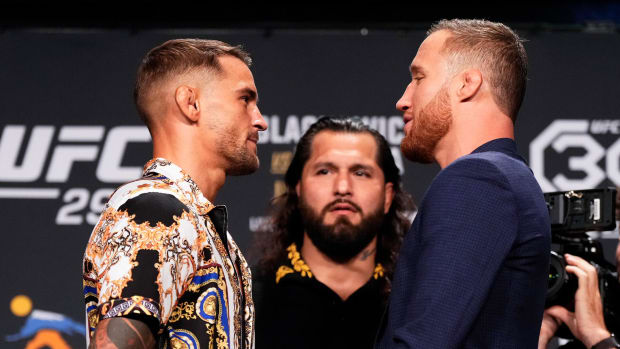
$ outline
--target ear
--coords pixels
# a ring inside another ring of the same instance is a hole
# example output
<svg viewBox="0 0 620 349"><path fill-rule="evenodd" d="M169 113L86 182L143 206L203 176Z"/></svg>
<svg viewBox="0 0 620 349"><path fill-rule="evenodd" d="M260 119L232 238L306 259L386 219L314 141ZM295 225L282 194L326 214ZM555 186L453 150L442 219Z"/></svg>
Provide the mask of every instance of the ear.
<svg viewBox="0 0 620 349"><path fill-rule="evenodd" d="M296 184L295 188L298 199L300 196L300 182L302 181L300 181Z"/></svg>
<svg viewBox="0 0 620 349"><path fill-rule="evenodd" d="M482 74L479 70L475 69L468 69L460 74L458 82L459 84L456 94L459 101L460 102L466 101L474 97L481 87L482 83Z"/></svg>
<svg viewBox="0 0 620 349"><path fill-rule="evenodd" d="M395 193L394 192L393 183L389 182L388 181L385 185L385 190L384 209L384 213L387 214L390 209Z"/></svg>
<svg viewBox="0 0 620 349"><path fill-rule="evenodd" d="M194 88L186 85L182 85L177 88L175 92L175 101L179 109L184 116L192 122L197 122L199 118L200 112L200 107L197 94L197 90Z"/></svg>

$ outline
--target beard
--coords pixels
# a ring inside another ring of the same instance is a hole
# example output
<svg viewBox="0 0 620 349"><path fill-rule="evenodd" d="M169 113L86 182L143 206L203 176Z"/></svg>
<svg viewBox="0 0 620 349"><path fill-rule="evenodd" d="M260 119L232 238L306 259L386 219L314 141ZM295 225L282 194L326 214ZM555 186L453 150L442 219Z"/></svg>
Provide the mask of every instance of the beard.
<svg viewBox="0 0 620 349"><path fill-rule="evenodd" d="M343 264L348 262L362 251L377 235L382 226L385 215L381 205L374 211L365 216L360 207L353 202L343 199L337 200L329 204L317 214L301 197L299 207L305 230L309 238L319 251L338 264ZM339 203L347 203L353 206L362 216L360 223L355 225L346 217L342 216L337 218L333 224L328 225L323 223L325 215L328 213L332 206Z"/></svg>
<svg viewBox="0 0 620 349"><path fill-rule="evenodd" d="M226 174L230 176L236 176L247 175L255 172L259 167L259 160L257 154L247 148L246 144L247 138L244 138L240 143L234 135L238 135L238 129L227 129L219 135L220 141L217 146L217 151L226 159L227 163Z"/></svg>
<svg viewBox="0 0 620 349"><path fill-rule="evenodd" d="M401 150L405 157L413 162L426 163L431 163L435 161L434 154L437 143L446 135L450 128L452 121L452 111L449 102L449 98L447 89L444 85L437 93L429 103L421 109L418 115L411 120L411 126L401 143Z"/></svg>

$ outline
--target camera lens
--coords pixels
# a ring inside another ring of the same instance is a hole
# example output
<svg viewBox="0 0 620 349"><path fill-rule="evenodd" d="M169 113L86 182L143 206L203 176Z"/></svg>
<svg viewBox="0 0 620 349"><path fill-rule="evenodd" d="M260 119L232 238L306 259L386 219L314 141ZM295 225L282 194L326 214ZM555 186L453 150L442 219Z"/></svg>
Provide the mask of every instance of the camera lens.
<svg viewBox="0 0 620 349"><path fill-rule="evenodd" d="M546 298L548 301L556 297L558 293L561 289L563 285L567 282L567 276L565 270L565 263L563 258L555 252L552 251L550 255L550 261L548 279L548 286Z"/></svg>
<svg viewBox="0 0 620 349"><path fill-rule="evenodd" d="M563 257L556 252L552 251L550 255L550 259L548 279L548 287L546 295L546 307L554 305L561 305L567 308L571 308L571 306L577 286L576 278L567 273L565 269L566 263Z"/></svg>

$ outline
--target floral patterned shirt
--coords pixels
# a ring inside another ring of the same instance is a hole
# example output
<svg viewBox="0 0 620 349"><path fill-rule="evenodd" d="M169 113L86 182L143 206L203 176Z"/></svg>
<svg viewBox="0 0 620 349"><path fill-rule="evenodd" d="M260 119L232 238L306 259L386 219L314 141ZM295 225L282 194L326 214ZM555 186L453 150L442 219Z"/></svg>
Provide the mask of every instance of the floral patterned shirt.
<svg viewBox="0 0 620 349"><path fill-rule="evenodd" d="M151 327L160 348L254 348L254 308L251 295L251 277L249 268L239 249L226 229L227 216L225 207L212 205L203 195L194 181L176 165L162 158L150 160L145 166L143 178L120 187L112 195L92 233L84 255L83 276L88 331L91 336L100 320L116 317L126 317L141 320Z"/></svg>

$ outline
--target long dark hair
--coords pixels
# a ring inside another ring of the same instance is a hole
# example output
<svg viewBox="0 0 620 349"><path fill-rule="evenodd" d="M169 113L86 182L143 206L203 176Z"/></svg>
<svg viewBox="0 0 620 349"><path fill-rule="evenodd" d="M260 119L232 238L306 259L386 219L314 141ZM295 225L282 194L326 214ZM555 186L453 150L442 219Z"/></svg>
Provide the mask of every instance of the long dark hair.
<svg viewBox="0 0 620 349"><path fill-rule="evenodd" d="M286 192L273 199L270 223L256 234L256 245L262 256L258 263L258 271L262 273L272 273L286 258L286 247L293 243L300 247L303 241L304 229L298 206L299 201L295 188L301 178L303 169L311 154L313 138L319 133L326 130L335 132L350 133L367 133L373 136L377 145L377 163L383 172L386 182L393 183L394 197L389 211L386 216L381 230L378 235L376 261L382 264L389 280L392 276L397 255L405 232L409 229L411 222L409 217L415 209L411 196L402 189L400 174L390 150L388 143L382 135L362 122L360 118L344 118L322 117L308 129L297 144L295 154L285 175Z"/></svg>

